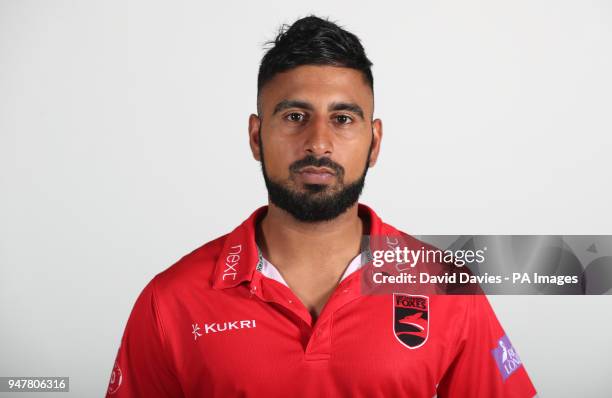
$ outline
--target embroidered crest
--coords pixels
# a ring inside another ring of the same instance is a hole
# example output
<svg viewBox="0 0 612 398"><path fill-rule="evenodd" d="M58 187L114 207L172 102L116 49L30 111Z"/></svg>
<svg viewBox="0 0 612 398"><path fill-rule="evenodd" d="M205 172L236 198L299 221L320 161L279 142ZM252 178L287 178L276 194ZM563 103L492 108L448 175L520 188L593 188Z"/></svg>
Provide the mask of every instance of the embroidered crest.
<svg viewBox="0 0 612 398"><path fill-rule="evenodd" d="M411 349L415 349L424 345L428 337L429 327L429 299L427 296L393 293L393 300L394 322L393 328L395 336L402 344Z"/></svg>

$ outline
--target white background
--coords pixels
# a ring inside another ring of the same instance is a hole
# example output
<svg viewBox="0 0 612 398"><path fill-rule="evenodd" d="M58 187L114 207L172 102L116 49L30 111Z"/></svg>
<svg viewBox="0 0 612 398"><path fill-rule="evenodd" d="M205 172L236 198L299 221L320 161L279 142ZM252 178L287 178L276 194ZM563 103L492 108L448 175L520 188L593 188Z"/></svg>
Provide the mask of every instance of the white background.
<svg viewBox="0 0 612 398"><path fill-rule="evenodd" d="M251 158L247 142L247 116L255 111L256 75L264 41L273 38L279 25L312 12L335 20L359 36L374 63L376 116L383 119L385 133L379 163L370 172L362 200L392 225L413 234L612 234L611 146L612 120L612 4L608 1L477 1L339 2L310 1L300 5L285 1L269 2L36 1L0 0L0 376L71 376L71 397L103 396L123 329L136 296L152 277L201 244L231 230L267 199L258 163ZM612 394L611 297L491 297L492 303L542 397L603 397Z"/></svg>

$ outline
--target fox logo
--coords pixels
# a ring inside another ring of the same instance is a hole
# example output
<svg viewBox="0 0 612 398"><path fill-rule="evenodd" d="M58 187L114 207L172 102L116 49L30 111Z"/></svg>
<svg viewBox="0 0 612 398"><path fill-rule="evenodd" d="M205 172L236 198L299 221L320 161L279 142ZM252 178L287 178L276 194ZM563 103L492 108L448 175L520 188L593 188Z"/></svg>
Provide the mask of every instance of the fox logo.
<svg viewBox="0 0 612 398"><path fill-rule="evenodd" d="M429 326L429 300L428 296L400 294L394 293L393 298L394 324L394 334L398 341L410 349L414 349L423 346L428 338Z"/></svg>

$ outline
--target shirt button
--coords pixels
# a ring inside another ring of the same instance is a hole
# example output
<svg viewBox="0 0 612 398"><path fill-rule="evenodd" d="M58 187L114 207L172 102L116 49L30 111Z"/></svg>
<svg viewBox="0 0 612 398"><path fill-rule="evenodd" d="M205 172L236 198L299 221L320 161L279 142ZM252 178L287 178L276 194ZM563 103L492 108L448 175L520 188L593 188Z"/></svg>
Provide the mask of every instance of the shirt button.
<svg viewBox="0 0 612 398"><path fill-rule="evenodd" d="M289 299L288 302L289 304L293 304L293 300Z"/></svg>
<svg viewBox="0 0 612 398"><path fill-rule="evenodd" d="M344 288L343 293L348 293L349 291L349 289L345 289Z"/></svg>

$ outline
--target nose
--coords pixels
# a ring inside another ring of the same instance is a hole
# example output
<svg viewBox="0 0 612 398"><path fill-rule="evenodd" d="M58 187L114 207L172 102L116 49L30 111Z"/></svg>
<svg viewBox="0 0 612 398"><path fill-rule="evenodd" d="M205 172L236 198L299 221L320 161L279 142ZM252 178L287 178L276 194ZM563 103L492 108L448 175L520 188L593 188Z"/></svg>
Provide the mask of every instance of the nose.
<svg viewBox="0 0 612 398"><path fill-rule="evenodd" d="M315 156L328 156L332 154L333 150L333 131L330 130L330 127L324 118L317 118L312 120L306 131L307 136L304 145L304 149L307 154Z"/></svg>

